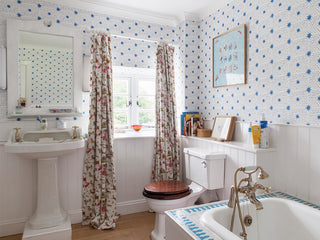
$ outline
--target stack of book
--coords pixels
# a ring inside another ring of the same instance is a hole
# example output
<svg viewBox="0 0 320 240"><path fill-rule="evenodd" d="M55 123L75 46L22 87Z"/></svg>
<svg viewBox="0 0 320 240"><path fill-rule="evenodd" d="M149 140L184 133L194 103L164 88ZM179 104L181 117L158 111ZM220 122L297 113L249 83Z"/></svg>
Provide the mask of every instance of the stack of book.
<svg viewBox="0 0 320 240"><path fill-rule="evenodd" d="M203 122L199 113L200 112L183 112L181 115L181 136L196 136L197 134L197 129L199 128L203 128Z"/></svg>

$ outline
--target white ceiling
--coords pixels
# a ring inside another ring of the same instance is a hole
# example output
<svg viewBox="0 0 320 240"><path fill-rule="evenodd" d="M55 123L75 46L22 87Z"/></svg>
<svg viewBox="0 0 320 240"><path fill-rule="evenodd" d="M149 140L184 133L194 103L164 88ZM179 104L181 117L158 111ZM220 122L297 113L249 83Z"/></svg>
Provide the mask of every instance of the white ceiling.
<svg viewBox="0 0 320 240"><path fill-rule="evenodd" d="M106 14L122 17L162 24L175 25L184 20L186 16L193 18L201 18L226 5L229 0L47 0L47 1L69 6L70 7L81 8L86 10L90 9L91 11L102 12Z"/></svg>

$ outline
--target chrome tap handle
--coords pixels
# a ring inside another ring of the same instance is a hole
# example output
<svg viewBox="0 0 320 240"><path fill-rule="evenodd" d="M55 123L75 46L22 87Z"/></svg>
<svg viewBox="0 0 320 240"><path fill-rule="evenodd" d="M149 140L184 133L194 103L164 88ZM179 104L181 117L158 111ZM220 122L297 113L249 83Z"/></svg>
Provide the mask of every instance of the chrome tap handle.
<svg viewBox="0 0 320 240"><path fill-rule="evenodd" d="M272 189L272 187L265 187L265 194L271 193L270 192Z"/></svg>
<svg viewBox="0 0 320 240"><path fill-rule="evenodd" d="M77 129L80 127L77 126L72 126L73 130L73 134L72 139L77 139L78 137Z"/></svg>
<svg viewBox="0 0 320 240"><path fill-rule="evenodd" d="M265 193L269 193L269 191L273 188L269 187L266 187L261 184L257 183L255 183L253 188L255 192L257 189L260 189L265 191Z"/></svg>
<svg viewBox="0 0 320 240"><path fill-rule="evenodd" d="M19 130L22 128L13 128L16 130L15 133L15 141L18 142L23 142L23 140L19 133Z"/></svg>

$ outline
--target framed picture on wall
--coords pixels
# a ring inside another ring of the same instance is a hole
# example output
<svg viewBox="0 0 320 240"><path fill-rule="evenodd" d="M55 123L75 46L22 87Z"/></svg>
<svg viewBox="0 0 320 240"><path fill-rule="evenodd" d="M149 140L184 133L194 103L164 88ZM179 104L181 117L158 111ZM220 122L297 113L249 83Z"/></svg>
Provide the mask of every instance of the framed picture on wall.
<svg viewBox="0 0 320 240"><path fill-rule="evenodd" d="M213 88L220 87L229 86L242 84L246 84L246 25L242 25L218 36L213 39Z"/></svg>

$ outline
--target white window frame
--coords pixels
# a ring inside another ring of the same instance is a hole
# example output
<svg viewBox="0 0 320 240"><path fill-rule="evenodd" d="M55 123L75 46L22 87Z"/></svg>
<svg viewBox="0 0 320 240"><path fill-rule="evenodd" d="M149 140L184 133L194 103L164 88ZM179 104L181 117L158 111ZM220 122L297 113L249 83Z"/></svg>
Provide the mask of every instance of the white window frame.
<svg viewBox="0 0 320 240"><path fill-rule="evenodd" d="M128 80L128 94L118 94L114 93L114 96L128 96L128 101L127 105L129 110L120 111L114 109L114 112L122 112L126 111L128 114L128 125L117 125L113 126L117 129L120 128L131 128L131 124L137 124L139 119L139 112L149 112L151 110L140 109L138 105L139 91L139 81L151 81L156 82L156 73L155 69L140 68L136 68L117 66L113 66L113 81L115 85L117 79L124 79ZM154 128L154 125L147 125L143 124L144 128ZM155 91L153 95L139 95L142 96L155 96ZM156 109L150 109L153 111Z"/></svg>

